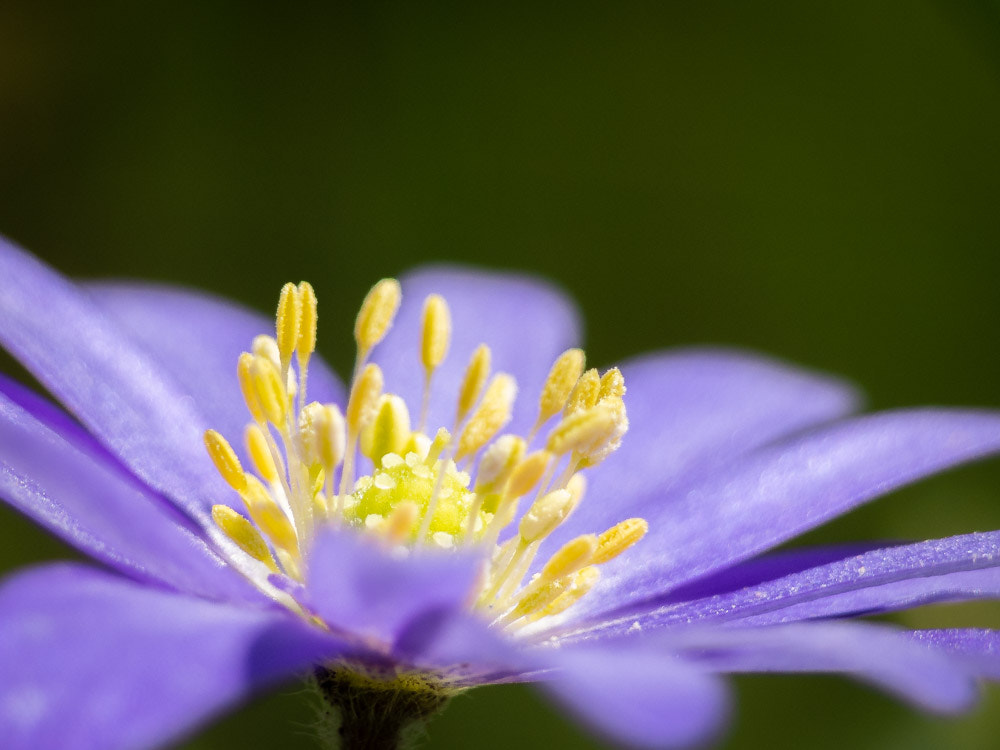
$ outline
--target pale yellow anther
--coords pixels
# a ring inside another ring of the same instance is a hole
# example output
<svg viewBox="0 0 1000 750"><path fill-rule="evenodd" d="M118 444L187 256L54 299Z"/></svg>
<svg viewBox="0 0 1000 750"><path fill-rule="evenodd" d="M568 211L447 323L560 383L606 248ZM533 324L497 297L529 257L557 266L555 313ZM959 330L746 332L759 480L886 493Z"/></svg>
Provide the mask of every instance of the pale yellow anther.
<svg viewBox="0 0 1000 750"><path fill-rule="evenodd" d="M548 493L537 500L525 514L522 518L519 525L519 534L524 542L529 543L545 537L559 525L567 517L573 506L572 497L568 490L560 489Z"/></svg>
<svg viewBox="0 0 1000 750"><path fill-rule="evenodd" d="M359 352L363 358L369 351L384 338L391 326L401 301L401 290L398 282L394 279L389 278L380 280L368 293L363 302L356 320L354 333Z"/></svg>
<svg viewBox="0 0 1000 750"><path fill-rule="evenodd" d="M568 481L565 488L569 491L573 499L573 506L576 507L582 500L586 491L587 485L587 480L585 475L578 472L573 475Z"/></svg>
<svg viewBox="0 0 1000 750"><path fill-rule="evenodd" d="M264 540L259 532L248 520L228 506L216 505L212 509L212 517L217 526L241 549L251 557L265 564L274 572L278 572L277 566Z"/></svg>
<svg viewBox="0 0 1000 750"><path fill-rule="evenodd" d="M383 386L383 376L379 366L368 363L353 383L345 415L348 432L354 435L358 434L360 430L374 415Z"/></svg>
<svg viewBox="0 0 1000 750"><path fill-rule="evenodd" d="M437 430L434 438L430 443L425 454L424 461L428 466L432 466L439 459L443 452L451 443L452 437L449 431L446 428L442 427Z"/></svg>
<svg viewBox="0 0 1000 750"><path fill-rule="evenodd" d="M599 405L585 410L572 412L562 419L549 435L546 446L548 450L557 455L561 455L571 452L576 452L587 455L602 448L615 434L619 419L615 410L607 406Z"/></svg>
<svg viewBox="0 0 1000 750"><path fill-rule="evenodd" d="M466 424L459 438L456 461L476 452L490 440L510 420L512 407L516 393L516 383L513 377L504 373L499 373L491 380L479 405Z"/></svg>
<svg viewBox="0 0 1000 750"><path fill-rule="evenodd" d="M590 534L578 537L564 544L547 562L540 573L540 579L544 581L554 581L575 573L591 562L599 545L597 535Z"/></svg>
<svg viewBox="0 0 1000 750"><path fill-rule="evenodd" d="M265 334L261 334L253 338L251 350L256 357L262 357L268 360L279 370L281 369L281 357L278 345L276 339L272 336Z"/></svg>
<svg viewBox="0 0 1000 750"><path fill-rule="evenodd" d="M238 458L230 445L221 434L213 430L207 430L204 434L204 442L209 455L222 478L237 492L241 492L246 486L246 477Z"/></svg>
<svg viewBox="0 0 1000 750"><path fill-rule="evenodd" d="M346 449L346 422L338 406L334 404L324 405L325 417L319 437L319 452L322 464L329 474L343 460Z"/></svg>
<svg viewBox="0 0 1000 750"><path fill-rule="evenodd" d="M579 411L587 410L596 404L600 395L601 379L596 369L590 369L582 374L570 393L563 413L568 416Z"/></svg>
<svg viewBox="0 0 1000 750"><path fill-rule="evenodd" d="M471 410L479 398L490 372L491 350L484 344L480 344L474 352L466 369L460 389L457 410L456 422L461 422Z"/></svg>
<svg viewBox="0 0 1000 750"><path fill-rule="evenodd" d="M255 357L251 366L251 374L255 396L262 412L266 418L280 429L284 429L285 417L288 405L286 389L282 383L281 377L274 365L271 361L263 357Z"/></svg>
<svg viewBox="0 0 1000 750"><path fill-rule="evenodd" d="M501 488L522 460L526 450L526 443L523 438L513 435L503 435L486 449L480 461L476 479L475 491L485 493L494 492Z"/></svg>
<svg viewBox="0 0 1000 750"><path fill-rule="evenodd" d="M246 404L255 422L263 424L266 418L257 398L252 371L254 357L251 353L243 352L238 359L237 373L239 385Z"/></svg>
<svg viewBox="0 0 1000 750"><path fill-rule="evenodd" d="M402 454L410 435L410 417L405 403L398 395L386 394L380 397L373 418L366 423L362 430L360 446L362 453L371 459L378 466L381 462L382 457L389 453Z"/></svg>
<svg viewBox="0 0 1000 750"><path fill-rule="evenodd" d="M600 381L600 387L598 397L598 403L604 403L610 401L620 401L623 397L626 390L624 378L620 370L616 367L605 372Z"/></svg>
<svg viewBox="0 0 1000 750"><path fill-rule="evenodd" d="M539 402L539 412L536 424L539 426L564 408L570 395L582 375L585 362L585 355L581 349L574 348L566 351L557 358L548 375Z"/></svg>
<svg viewBox="0 0 1000 750"><path fill-rule="evenodd" d="M298 581L302 581L302 572L297 559L283 549L277 548L276 553L282 569L285 571L286 575Z"/></svg>
<svg viewBox="0 0 1000 750"><path fill-rule="evenodd" d="M642 518L632 518L621 522L601 534L598 540L598 547L592 560L593 564L602 564L616 557L642 539L648 530L648 523Z"/></svg>
<svg viewBox="0 0 1000 750"><path fill-rule="evenodd" d="M251 424L246 427L244 434L245 446L254 468L263 479L269 482L274 482L278 481L279 476L269 449L266 438L261 428L256 424Z"/></svg>
<svg viewBox="0 0 1000 750"><path fill-rule="evenodd" d="M524 458L512 473L506 489L506 494L510 497L520 497L530 492L541 479L549 465L553 456L548 451L540 450L532 453Z"/></svg>
<svg viewBox="0 0 1000 750"><path fill-rule="evenodd" d="M411 536L419 519L420 509L414 501L403 501L394 508L388 517L384 528L384 532L390 543L395 544L401 543Z"/></svg>
<svg viewBox="0 0 1000 750"><path fill-rule="evenodd" d="M298 555L298 545L297 536L291 521L263 485L255 477L250 477L242 497L252 520L256 525L276 546Z"/></svg>
<svg viewBox="0 0 1000 750"><path fill-rule="evenodd" d="M286 283L281 290L276 316L276 338L281 359L282 367L287 367L298 341L301 315L301 304L298 287L291 283Z"/></svg>
<svg viewBox="0 0 1000 750"><path fill-rule="evenodd" d="M315 350L316 344L318 315L317 310L318 303L314 289L308 282L302 281L298 286L298 294L300 302L300 314L298 338L296 346L297 356L300 366L303 367Z"/></svg>
<svg viewBox="0 0 1000 750"><path fill-rule="evenodd" d="M600 571L592 565L581 569L574 577L572 585L543 609L536 611L528 620L533 622L539 619L560 614L576 603L592 589L600 579Z"/></svg>
<svg viewBox="0 0 1000 750"><path fill-rule="evenodd" d="M501 619L502 624L509 624L521 618L532 614L546 607L567 591L571 583L564 581L552 581L528 593L520 599L514 609Z"/></svg>
<svg viewBox="0 0 1000 750"><path fill-rule="evenodd" d="M449 347L451 335L451 320L448 306L444 298L436 294L432 294L426 298L423 310L421 344L421 361L428 377L439 366L446 356Z"/></svg>

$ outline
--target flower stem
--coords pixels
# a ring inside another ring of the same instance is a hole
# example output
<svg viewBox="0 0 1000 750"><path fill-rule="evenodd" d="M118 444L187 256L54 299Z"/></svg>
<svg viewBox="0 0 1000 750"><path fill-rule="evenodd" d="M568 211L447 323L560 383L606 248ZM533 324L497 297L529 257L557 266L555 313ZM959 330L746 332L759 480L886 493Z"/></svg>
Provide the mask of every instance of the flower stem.
<svg viewBox="0 0 1000 750"><path fill-rule="evenodd" d="M369 668L363 671L348 666L320 667L314 674L314 684L323 701L324 725L323 739L328 746L346 750L398 750L407 746L409 738L421 732L426 721L444 707L452 693L434 682L420 675L373 674Z"/></svg>

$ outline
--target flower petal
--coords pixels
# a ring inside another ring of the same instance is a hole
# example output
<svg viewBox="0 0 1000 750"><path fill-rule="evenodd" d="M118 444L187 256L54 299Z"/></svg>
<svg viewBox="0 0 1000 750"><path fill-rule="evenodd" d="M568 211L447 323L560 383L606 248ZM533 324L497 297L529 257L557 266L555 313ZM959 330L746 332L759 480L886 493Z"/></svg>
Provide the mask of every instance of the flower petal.
<svg viewBox="0 0 1000 750"><path fill-rule="evenodd" d="M725 723L728 705L726 688L720 681L690 663L664 651L617 644L608 648L558 649L551 657L554 669L542 677L542 687L572 711L579 720L614 741L636 747L687 747L706 742L719 732Z"/></svg>
<svg viewBox="0 0 1000 750"><path fill-rule="evenodd" d="M198 291L155 284L102 282L82 284L100 308L115 320L129 335L193 400L215 430L226 436L244 459L241 435L250 418L236 380L236 364L240 353L249 350L255 336L274 332L274 320L230 301ZM338 378L317 355L310 361L307 397L311 400L344 404L344 390Z"/></svg>
<svg viewBox="0 0 1000 750"><path fill-rule="evenodd" d="M0 744L11 750L108 750L160 746L180 738L196 726L265 685L287 678L319 661L337 656L344 648L337 640L283 612L238 608L144 587L116 576L75 565L59 565L24 572L0 585Z"/></svg>
<svg viewBox="0 0 1000 750"><path fill-rule="evenodd" d="M839 380L792 367L758 355L732 350L693 348L645 356L622 364L630 426L621 447L596 469L587 473L590 501L583 503L560 532L559 539L601 530L634 513L637 500L641 503L652 486L665 493L676 483L701 476L751 450L792 433L844 416L856 408L860 398L853 388ZM613 503L598 498L616 498Z"/></svg>
<svg viewBox="0 0 1000 750"><path fill-rule="evenodd" d="M467 268L441 266L418 269L401 277L403 300L395 325L371 358L385 370L386 389L402 396L411 408L417 408L421 401L425 375L420 362L420 337L423 302L427 294L438 293L446 298L452 315L452 340L447 358L434 376L428 424L432 432L440 426L452 427L460 383L471 354L481 342L492 348L493 371L506 371L516 378L520 389L510 430L516 432L529 430L537 414L538 398L549 369L559 354L580 342L580 324L574 305L560 290L538 279L528 276Z"/></svg>
<svg viewBox="0 0 1000 750"><path fill-rule="evenodd" d="M933 629L912 631L910 635L915 641L928 645L961 661L978 676L993 680L1000 681L1000 631L985 629Z"/></svg>
<svg viewBox="0 0 1000 750"><path fill-rule="evenodd" d="M21 511L84 552L133 576L155 580L189 593L210 598L261 602L261 595L225 564L206 542L195 525L175 507L146 488L58 409L6 379L0 379L0 494Z"/></svg>
<svg viewBox="0 0 1000 750"><path fill-rule="evenodd" d="M645 611L629 613L580 633L577 637L621 635L638 626L645 632L667 627L710 620L739 621L740 626L775 624L800 620L885 612L939 601L994 597L1000 596L1000 531L957 536L913 544L873 550L767 580L750 582L743 588L686 602L674 600L677 590L669 596L670 603Z"/></svg>
<svg viewBox="0 0 1000 750"><path fill-rule="evenodd" d="M132 341L131 336L97 306L91 296L30 255L0 240L0 277L6 280L0 292L0 342L114 454L139 477L209 527L210 505L229 494L227 486L216 473L202 445L202 432L211 426L186 393L150 356Z"/></svg>
<svg viewBox="0 0 1000 750"><path fill-rule="evenodd" d="M871 499L910 482L967 461L1000 451L1000 414L980 411L921 409L881 413L847 420L753 453L703 479L664 491L652 486L634 509L649 520L650 532L642 542L625 555L605 566L607 573L601 585L575 607L575 620L659 597L676 586L730 566L808 530Z"/></svg>
<svg viewBox="0 0 1000 750"><path fill-rule="evenodd" d="M386 644L393 644L411 621L428 612L460 610L470 595L479 566L478 561L471 554L441 552L431 549L421 550L402 558L393 556L373 538L351 531L328 531L318 535L309 559L309 572L305 597L308 605L332 627Z"/></svg>
<svg viewBox="0 0 1000 750"><path fill-rule="evenodd" d="M843 622L817 623L747 628L735 627L705 629L693 628L671 633L664 642L707 668L724 672L840 673L872 683L929 711L951 713L969 709L978 695L970 670L961 662L913 641L908 633L877 625Z"/></svg>

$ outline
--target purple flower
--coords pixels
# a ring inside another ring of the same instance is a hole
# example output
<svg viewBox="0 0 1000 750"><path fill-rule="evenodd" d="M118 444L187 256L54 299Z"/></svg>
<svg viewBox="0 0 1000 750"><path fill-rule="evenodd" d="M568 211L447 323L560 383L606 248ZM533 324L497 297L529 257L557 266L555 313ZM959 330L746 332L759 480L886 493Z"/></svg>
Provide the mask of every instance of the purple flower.
<svg viewBox="0 0 1000 750"><path fill-rule="evenodd" d="M190 291L137 284L73 284L10 244L0 244L0 341L61 404L60 408L9 379L0 379L0 496L102 565L60 563L24 571L0 583L0 746L7 748L139 748L165 745L262 687L299 674L313 674L332 705L347 693L377 702L388 691L412 701L408 719L434 710L448 694L481 684L532 680L600 733L635 746L681 746L710 739L724 723L728 701L722 672L842 672L877 685L929 711L951 713L972 705L978 679L1000 677L1000 640L994 630L911 631L849 619L934 602L991 597L1000 593L1000 531L907 544L767 551L906 482L1000 451L1000 414L973 410L916 409L853 417L856 395L841 383L742 352L693 349L650 355L623 364L629 432L615 375L581 377L576 353L561 360L569 395L551 363L579 341L575 310L559 293L532 278L441 268L417 271L402 278L403 301L393 328L369 355L398 401L357 387L352 407L338 378L314 355L308 363L308 397L325 408L287 410L301 391L289 346L309 338L304 287L286 289L274 354L261 339L241 371L262 433L234 455L261 475L245 484L225 441L202 443L207 430L238 442L249 416L234 373L241 354L272 322L225 301ZM517 401L502 377L471 412L455 421L456 394L470 381L466 366L480 341L490 345L493 367L513 376L523 391ZM505 487L538 445L548 449L533 495L525 492L519 527ZM557 392L558 414L530 445L493 438L505 422L511 435L531 434L546 382ZM415 439L400 402L419 407L429 380L426 424L460 427L432 444ZM514 520L492 553L492 523L507 511ZM433 489L399 489L419 475L430 466ZM333 473L358 442L366 459ZM441 294L450 307L426 314L426 295ZM582 502L574 470L583 468L589 482ZM367 333L381 339L377 308Z"/></svg>

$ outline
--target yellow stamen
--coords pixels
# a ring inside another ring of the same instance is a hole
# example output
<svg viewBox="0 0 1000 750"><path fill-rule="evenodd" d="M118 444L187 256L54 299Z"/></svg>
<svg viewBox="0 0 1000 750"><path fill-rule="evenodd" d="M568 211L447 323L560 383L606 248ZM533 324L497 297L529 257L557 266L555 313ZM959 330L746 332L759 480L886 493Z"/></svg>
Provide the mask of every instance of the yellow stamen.
<svg viewBox="0 0 1000 750"><path fill-rule="evenodd" d="M622 399L626 391L624 378L619 368L615 367L610 369L601 377L598 398L598 402L617 401Z"/></svg>
<svg viewBox="0 0 1000 750"><path fill-rule="evenodd" d="M460 460L477 451L489 441L511 419L511 411L516 392L516 384L512 376L500 372L491 381L482 400L463 430L459 439L456 460Z"/></svg>
<svg viewBox="0 0 1000 750"><path fill-rule="evenodd" d="M208 454L222 477L236 492L242 492L246 486L246 477L238 458L229 443L217 432L213 430L207 430L204 434L204 441Z"/></svg>
<svg viewBox="0 0 1000 750"><path fill-rule="evenodd" d="M383 386L383 376L380 368L374 364L367 364L359 376L354 382L348 402L346 413L347 430L349 435L357 435L364 426L374 415Z"/></svg>
<svg viewBox="0 0 1000 750"><path fill-rule="evenodd" d="M585 454L598 450L612 437L619 419L614 410L604 406L596 406L589 409L572 412L561 421L549 436L546 448L559 456L573 451Z"/></svg>
<svg viewBox="0 0 1000 750"><path fill-rule="evenodd" d="M436 294L431 294L425 301L423 312L421 344L421 360L428 379L430 375L443 361L449 348L451 333L451 321L449 309L444 298Z"/></svg>
<svg viewBox="0 0 1000 750"><path fill-rule="evenodd" d="M298 340L296 345L297 355L301 369L305 369L306 364L311 354L315 351L317 334L317 324L318 320L317 309L318 304L314 289L307 281L301 281L298 287L298 294L300 302L300 314Z"/></svg>
<svg viewBox="0 0 1000 750"><path fill-rule="evenodd" d="M237 371L239 385L247 407L256 423L263 424L266 418L257 398L252 371L254 356L245 352L239 356Z"/></svg>
<svg viewBox="0 0 1000 750"><path fill-rule="evenodd" d="M269 482L278 482L278 473L268 447L266 438L260 427L256 424L251 424L245 429L244 436L246 448L254 468L261 477Z"/></svg>
<svg viewBox="0 0 1000 750"><path fill-rule="evenodd" d="M591 565L582 569L575 575L574 580L570 588L562 593L548 605L532 614L528 619L531 623L545 617L561 614L587 594L600 579L600 573L596 566Z"/></svg>
<svg viewBox="0 0 1000 750"><path fill-rule="evenodd" d="M280 430L284 428L286 414L288 405L287 401L286 390L281 381L281 377L271 361L262 357L255 357L251 366L251 375L255 397L261 410L268 420Z"/></svg>
<svg viewBox="0 0 1000 750"><path fill-rule="evenodd" d="M567 401L564 411L565 416L569 416L573 413L591 408L597 403L600 393L601 380L596 369L591 369L583 373L575 385Z"/></svg>
<svg viewBox="0 0 1000 750"><path fill-rule="evenodd" d="M533 432L537 430L541 425L564 408L570 395L580 378L584 368L585 356L581 349L574 348L566 351L557 358L550 371L543 388L539 403L539 413Z"/></svg>
<svg viewBox="0 0 1000 750"><path fill-rule="evenodd" d="M286 283L282 289L278 305L276 317L276 336L282 369L287 368L290 362L292 353L298 343L301 313L301 305L298 288L293 283Z"/></svg>
<svg viewBox="0 0 1000 750"><path fill-rule="evenodd" d="M368 421L361 433L361 451L377 465L381 463L382 457L389 453L402 454L410 435L410 417L405 403L399 396L387 394L380 397L373 418Z"/></svg>
<svg viewBox="0 0 1000 750"><path fill-rule="evenodd" d="M491 493L502 487L523 459L526 448L526 443L524 439L514 435L503 435L484 452L479 464L476 481L475 492L480 493Z"/></svg>
<svg viewBox="0 0 1000 750"><path fill-rule="evenodd" d="M297 536L293 526L285 513L277 504L271 496L267 489L254 478L250 477L245 491L243 495L243 499L251 518L258 528L266 534L276 546L283 549L296 556L299 554Z"/></svg>
<svg viewBox="0 0 1000 750"><path fill-rule="evenodd" d="M401 288L395 279L388 278L380 281L369 291L362 304L356 320L354 334L359 353L359 359L363 360L371 350L376 345L385 337L393 322L401 300Z"/></svg>
<svg viewBox="0 0 1000 750"><path fill-rule="evenodd" d="M509 497L520 497L530 492L541 479L545 472L552 458L552 454L544 449L528 454L512 473L506 492Z"/></svg>
<svg viewBox="0 0 1000 750"><path fill-rule="evenodd" d="M567 490L559 489L546 494L536 501L522 518L519 525L519 534L522 540L529 543L546 537L567 517L573 506L571 494Z"/></svg>
<svg viewBox="0 0 1000 750"><path fill-rule="evenodd" d="M266 544L257 529L245 518L228 506L216 505L212 509L212 518L218 527L249 556L265 564L274 572L278 572L277 566Z"/></svg>
<svg viewBox="0 0 1000 750"><path fill-rule="evenodd" d="M491 359L491 350L485 345L480 345L474 352L466 369L460 389L456 417L456 426L461 423L476 403L489 376Z"/></svg>
<svg viewBox="0 0 1000 750"><path fill-rule="evenodd" d="M598 547L593 558L593 564L602 564L616 557L642 539L648 530L648 523L642 518L632 518L621 522L601 534L598 541Z"/></svg>
<svg viewBox="0 0 1000 750"><path fill-rule="evenodd" d="M575 573L592 561L598 548L599 544L597 536L592 534L580 536L564 544L549 560L543 568L538 579L548 582L554 581Z"/></svg>

